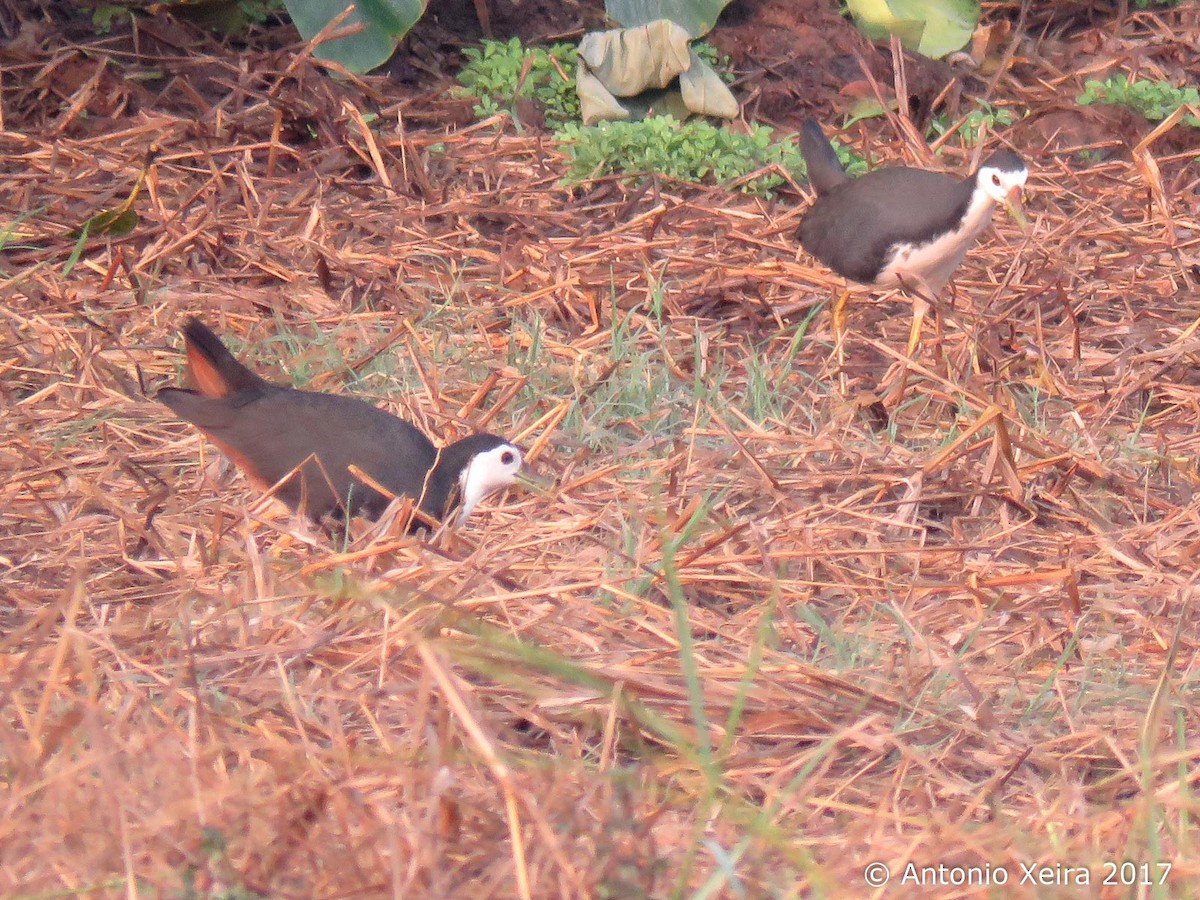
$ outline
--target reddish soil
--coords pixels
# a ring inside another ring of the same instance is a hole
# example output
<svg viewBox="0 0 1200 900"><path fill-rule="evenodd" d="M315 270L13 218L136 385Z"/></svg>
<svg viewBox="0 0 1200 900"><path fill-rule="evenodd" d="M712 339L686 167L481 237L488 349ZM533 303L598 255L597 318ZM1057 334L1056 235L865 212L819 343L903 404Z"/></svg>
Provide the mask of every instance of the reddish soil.
<svg viewBox="0 0 1200 900"><path fill-rule="evenodd" d="M797 5L787 0L764 0L760 3L731 5L710 39L720 50L730 56L737 71L744 74L740 85L754 99L747 109L747 117L767 121L795 130L806 115L827 119L846 103L840 96L845 87L863 83L860 60L870 68L872 75L881 81L890 81L890 53L869 43L851 23L826 4ZM909 90L916 107L926 109L949 77L949 68L942 63L908 55Z"/></svg>
<svg viewBox="0 0 1200 900"><path fill-rule="evenodd" d="M887 97L893 94L892 55L886 44L869 42L831 3L796 3L791 0L736 0L727 7L708 40L730 58L738 78L735 86L748 120L768 122L794 132L807 115L830 122L873 91L863 67ZM599 2L536 0L450 0L431 9L387 67L394 80L421 93L428 90L430 73L446 75L458 69L461 48L489 34L499 39L514 35L531 44L573 39L585 31L605 27ZM1137 64L1179 83L1200 80L1200 61L1177 40L1163 43L1121 39L1117 3L1065 2L1031 9L1025 24L1026 38L1018 45L1013 73L1018 81L1027 77L1049 77L1085 67L1102 78L1107 69L1096 60ZM1126 147L1136 144L1148 129L1141 115L1121 107L1076 105L1073 91L1058 104L1035 109L1009 136L1021 149L1070 148L1104 143L1116 135ZM904 62L910 114L921 127L935 111L956 117L978 98L1002 99L1004 86L969 68L906 53ZM1175 153L1200 146L1200 130L1175 128L1161 146ZM991 20L1018 24L1019 2L989 11ZM1022 52L1036 38L1036 54L1025 64ZM865 138L876 133L878 123L868 123L860 129ZM480 23L479 9L487 11L488 27ZM450 114L443 105L435 115Z"/></svg>
<svg viewBox="0 0 1200 900"><path fill-rule="evenodd" d="M871 79L886 96L894 92L890 48L868 41L831 3L796 4L793 0L736 0L724 11L709 40L732 61L745 117L794 131L806 115L832 122L862 97L872 95ZM587 30L605 27L602 3L576 0L449 0L433 5L384 68L392 83L386 99L406 94L413 119L462 125L470 121L469 103L447 103L444 92L462 62L461 50L489 35L500 40L514 35L531 44L574 39ZM100 41L107 49L160 57L162 76L132 78L111 67L98 75L104 88L93 92L88 112L93 127L103 128L103 119L140 110L180 111L180 107L206 108L228 91L232 72L218 60L241 47L271 57L296 44L297 36L289 22L274 21L236 38L222 38L190 22L161 14L136 16L133 31L119 20ZM1010 73L1016 84L1082 70L1100 77L1118 65L1181 83L1200 81L1200 60L1179 41L1134 40L1124 35L1134 29L1117 21L1117 4L1070 2L1032 9ZM1061 99L1030 110L1030 115L1010 131L1009 139L1026 151L1102 144L1116 135L1125 146L1135 145L1149 128L1140 115L1118 106L1077 106L1070 90ZM997 84L975 71L906 52L904 64L912 118L921 126L935 110L954 118L975 99L1003 100L1007 78ZM2 53L9 62L35 58L38 46L52 31L60 44L98 42L91 16L60 0L42 0L34 17L10 0L0 0L0 37L7 39ZM54 72L60 96L72 96L96 73L77 56ZM1200 130L1177 128L1163 138L1159 148L1178 153L1200 146ZM989 12L993 19L1017 24L1019 3L1009 3ZM306 111L295 108L290 122L303 132ZM879 120L859 126L868 141L879 129Z"/></svg>

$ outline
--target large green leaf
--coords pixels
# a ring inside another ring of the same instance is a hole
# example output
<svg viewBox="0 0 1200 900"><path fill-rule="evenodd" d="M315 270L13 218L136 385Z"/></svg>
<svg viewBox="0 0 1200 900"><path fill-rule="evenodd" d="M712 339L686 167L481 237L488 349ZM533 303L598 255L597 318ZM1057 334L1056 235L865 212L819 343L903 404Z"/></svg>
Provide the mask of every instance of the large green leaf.
<svg viewBox="0 0 1200 900"><path fill-rule="evenodd" d="M424 13L427 0L355 0L356 7L337 30L362 22L363 28L359 33L322 43L315 50L315 56L338 63L355 73L365 72L383 63L391 56L399 42ZM351 0L284 0L291 18L302 36L307 40L315 36L350 4Z"/></svg>
<svg viewBox="0 0 1200 900"><path fill-rule="evenodd" d="M847 0L847 5L859 28L871 39L880 39L896 33L906 48L932 58L940 58L960 49L968 43L980 19L980 0Z"/></svg>
<svg viewBox="0 0 1200 900"><path fill-rule="evenodd" d="M636 27L661 19L667 19L684 27L692 39L699 38L711 30L720 14L731 0L606 0L605 7L608 17L628 28Z"/></svg>

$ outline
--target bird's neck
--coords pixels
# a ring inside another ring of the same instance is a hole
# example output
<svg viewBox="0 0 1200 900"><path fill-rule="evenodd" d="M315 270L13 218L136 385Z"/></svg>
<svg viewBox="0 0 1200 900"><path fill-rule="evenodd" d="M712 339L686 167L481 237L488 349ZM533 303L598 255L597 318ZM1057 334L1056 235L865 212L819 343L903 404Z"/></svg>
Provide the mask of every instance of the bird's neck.
<svg viewBox="0 0 1200 900"><path fill-rule="evenodd" d="M996 206L996 201L984 190L972 182L972 189L971 198L962 222L957 230L965 237L973 237L983 230L989 224Z"/></svg>
<svg viewBox="0 0 1200 900"><path fill-rule="evenodd" d="M436 461L426 478L424 511L439 519L444 517L450 508L461 502L463 490L462 478L474 450L460 441L438 449Z"/></svg>
<svg viewBox="0 0 1200 900"><path fill-rule="evenodd" d="M432 476L435 480L449 484L457 483L475 451L472 447L466 446L461 440L439 449L436 463L433 469Z"/></svg>

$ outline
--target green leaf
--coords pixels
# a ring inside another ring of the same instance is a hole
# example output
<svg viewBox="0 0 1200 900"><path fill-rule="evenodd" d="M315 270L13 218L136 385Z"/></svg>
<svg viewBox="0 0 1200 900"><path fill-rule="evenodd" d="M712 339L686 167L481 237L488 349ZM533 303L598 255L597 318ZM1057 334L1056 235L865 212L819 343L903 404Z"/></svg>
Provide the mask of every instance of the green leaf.
<svg viewBox="0 0 1200 900"><path fill-rule="evenodd" d="M238 0L199 0L199 2L180 2L169 4L172 14L212 31L227 35L235 35L245 32L253 20L250 12L253 7ZM260 0L260 5L265 7L265 0Z"/></svg>
<svg viewBox="0 0 1200 900"><path fill-rule="evenodd" d="M160 152L157 144L152 144L147 153L143 167L128 195L118 206L95 214L84 221L82 225L68 233L68 237L75 240L75 244L64 265L63 276L67 277L77 263L90 236L97 234L107 234L122 236L129 233L136 226L140 219L134 207L142 189L149 171Z"/></svg>
<svg viewBox="0 0 1200 900"><path fill-rule="evenodd" d="M79 226L68 233L68 237L74 239L80 238L85 240L90 235L110 234L116 236L123 236L131 232L140 220L136 211L133 207L142 187L145 177L144 169L129 194L121 204L116 207L92 215Z"/></svg>
<svg viewBox="0 0 1200 900"><path fill-rule="evenodd" d="M119 22L123 24L132 21L132 13L125 6L103 3L93 8L92 15L92 23L98 35L106 35L111 33L114 23Z"/></svg>
<svg viewBox="0 0 1200 900"><path fill-rule="evenodd" d="M84 232L91 235L109 234L115 236L123 236L130 233L140 220L138 213L132 208L104 211L88 219L76 234Z"/></svg>
<svg viewBox="0 0 1200 900"><path fill-rule="evenodd" d="M886 108L874 97L861 97L848 109L847 118L842 127L847 128L861 120L877 117L885 115L887 109L896 109L898 105L894 99L889 100Z"/></svg>
<svg viewBox="0 0 1200 900"><path fill-rule="evenodd" d="M1139 111L1150 121L1159 121L1168 117L1180 106L1200 107L1200 92L1193 86L1178 88L1166 82L1147 80L1130 82L1126 73L1116 73L1104 81L1089 80L1085 83L1083 92L1075 101L1083 106L1093 103L1124 105ZM1190 113L1183 116L1181 122L1187 126L1200 128L1200 117Z"/></svg>
<svg viewBox="0 0 1200 900"><path fill-rule="evenodd" d="M400 41L425 12L425 0L356 0L356 7L337 30L360 23L364 26L358 33L322 43L313 51L317 57L339 63L352 72L364 73L388 60ZM288 11L299 32L306 40L310 40L343 11L349 0L285 0Z"/></svg>
<svg viewBox="0 0 1200 900"><path fill-rule="evenodd" d="M847 5L859 29L873 40L896 34L905 47L931 58L940 58L960 49L968 43L980 19L980 0L847 0Z"/></svg>
<svg viewBox="0 0 1200 900"><path fill-rule="evenodd" d="M899 37L904 47L914 51L918 48L924 31L924 20L901 19L893 14L886 0L847 0L847 5L858 28L871 40L883 40L894 34Z"/></svg>
<svg viewBox="0 0 1200 900"><path fill-rule="evenodd" d="M605 7L608 17L627 28L644 25L659 19L668 19L684 27L693 39L700 37L712 29L718 17L731 0L606 0Z"/></svg>

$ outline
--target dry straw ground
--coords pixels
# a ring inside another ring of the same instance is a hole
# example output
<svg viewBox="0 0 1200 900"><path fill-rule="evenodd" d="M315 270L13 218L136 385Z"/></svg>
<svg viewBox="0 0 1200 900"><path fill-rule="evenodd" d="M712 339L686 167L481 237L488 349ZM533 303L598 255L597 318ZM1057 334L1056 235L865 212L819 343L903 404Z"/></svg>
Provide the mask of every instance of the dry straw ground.
<svg viewBox="0 0 1200 900"><path fill-rule="evenodd" d="M909 324L902 302L855 302L840 370L825 304L836 284L791 238L802 205L666 183L559 186L559 159L543 135L494 121L455 129L438 120L453 104L390 99L386 80L331 81L295 47L231 49L153 22L138 48L93 37L87 47L33 32L8 53L3 75L0 491L0 892L6 896L455 897L867 896L866 864L976 866L1019 896L1191 896L1200 878L1193 787L1200 747L1196 689L1197 432L1200 421L1197 163L1152 135L1141 147L1021 145L1033 163L1030 236L1003 221L959 272L955 313L927 346L891 419L860 402L897 358ZM445 440L478 425L519 438L549 493L514 491L487 504L460 533L426 544L386 526L333 536L299 526L218 463L215 450L149 398L180 371L178 324L199 313L260 369L304 386L371 397ZM1126 42L1089 31L1114 62L1131 46L1151 73L1158 54L1196 46L1195 13L1179 12L1168 30L1146 15L1129 22ZM1080 76L1037 66L1033 40L1020 79L998 81L998 99L1035 110L1069 105ZM88 239L76 260L68 230L127 196L153 143L161 149L136 204L141 221L128 237ZM1091 867L1092 888L1020 886L1021 864ZM1122 859L1155 882L1170 863L1167 887L1098 887ZM895 888L883 896L985 896L975 888ZM897 134L874 122L874 157L896 158Z"/></svg>

